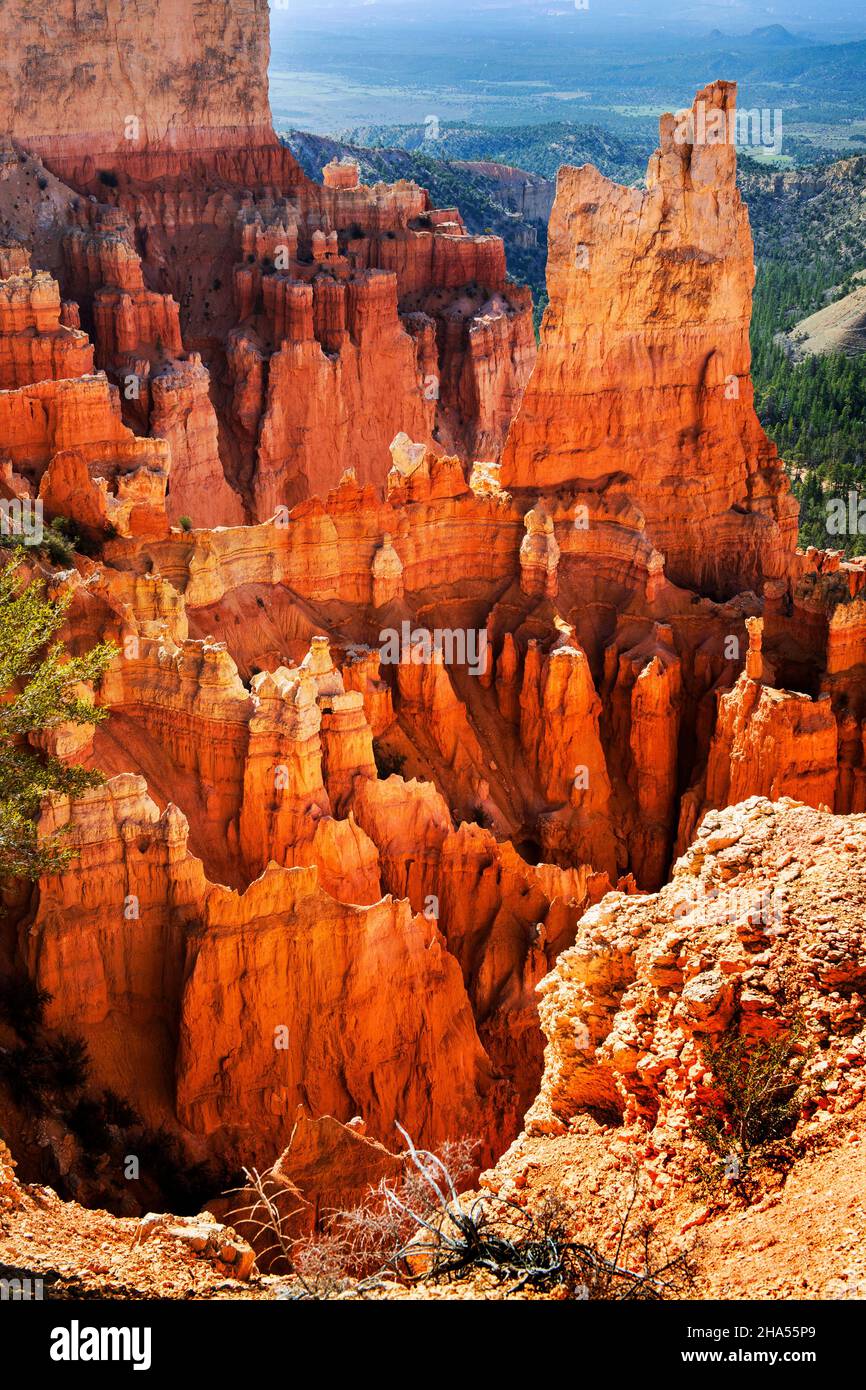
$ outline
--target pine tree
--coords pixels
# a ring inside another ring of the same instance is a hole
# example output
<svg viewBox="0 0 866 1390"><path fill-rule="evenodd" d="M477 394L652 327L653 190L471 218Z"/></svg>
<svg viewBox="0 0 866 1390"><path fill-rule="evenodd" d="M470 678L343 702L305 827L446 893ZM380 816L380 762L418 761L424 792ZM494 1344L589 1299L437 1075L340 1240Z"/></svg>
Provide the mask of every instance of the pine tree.
<svg viewBox="0 0 866 1390"><path fill-rule="evenodd" d="M73 795L102 781L99 774L65 764L28 746L28 736L66 723L97 724L106 714L73 692L77 683L97 681L117 652L112 643L101 643L84 655L70 658L62 641L53 639L61 626L70 599L47 599L41 581L24 582L14 561L0 569L0 877L35 877L58 869L68 862L72 852L57 839L49 843L38 844L36 825L41 799L51 791Z"/></svg>

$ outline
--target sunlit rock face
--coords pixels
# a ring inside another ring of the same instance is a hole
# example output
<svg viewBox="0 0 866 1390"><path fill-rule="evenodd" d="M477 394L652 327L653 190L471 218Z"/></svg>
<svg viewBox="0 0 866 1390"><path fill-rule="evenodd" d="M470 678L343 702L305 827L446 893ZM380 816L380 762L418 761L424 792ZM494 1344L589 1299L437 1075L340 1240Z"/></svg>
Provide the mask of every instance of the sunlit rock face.
<svg viewBox="0 0 866 1390"><path fill-rule="evenodd" d="M396 1115L429 1143L489 1123L495 1087L490 1065L478 1039L459 968L435 927L404 902L386 898L366 908L342 905L319 887L315 868L270 869L242 895L209 883L187 847L187 822L175 807L160 814L139 777L122 776L71 804L60 797L47 809L44 832L65 824L78 853L74 870L43 884L42 909L29 947L31 968L52 994L50 1020L73 1024L87 1041L101 1073L152 1116L162 1114L164 1084L172 1074L178 1120L240 1161L245 1154L262 1162L290 1139L298 1104L345 1120L364 1112L375 1133L389 1135ZM368 1007L374 994L382 1001L381 1011ZM392 988L402 1007L389 1007Z"/></svg>
<svg viewBox="0 0 866 1390"><path fill-rule="evenodd" d="M611 1212L640 1177L634 1206L665 1230L706 1224L709 1239L717 1211L693 1187L699 1128L711 1107L717 1081L707 1066L708 1049L733 1033L752 1044L796 1038L794 1073L801 1084L789 1123L799 1161L816 1140L824 1153L832 1152L855 1192L863 1165L856 1136L862 1131L866 1029L863 999L864 816L835 816L791 800L755 796L720 813L710 813L661 892L629 897L611 892L585 914L574 942L540 986L542 1026L547 1039L542 1086L520 1137L482 1184L514 1200L529 1179L539 1193L554 1188L579 1209L587 1186L592 1214ZM804 1198L798 1183L787 1219L796 1220ZM736 1140L730 1135L729 1171L739 1177ZM834 913L815 913L833 894ZM730 1212L722 1213L720 1225L729 1240ZM824 1278L835 1269L828 1250Z"/></svg>
<svg viewBox="0 0 866 1390"><path fill-rule="evenodd" d="M0 68L0 102L4 111L4 129L36 153L49 155L62 162L87 154L96 159L144 150L221 151L274 140L265 81L269 50L268 0L218 0L203 7L194 0L146 0L131 6L122 0L105 0L85 10L74 0L60 0L48 14L22 0L14 0L4 8L4 25L18 42L4 45Z"/></svg>
<svg viewBox="0 0 866 1390"><path fill-rule="evenodd" d="M717 81L697 94L691 128L684 119L665 115L660 124L660 146L649 162L646 189L619 187L590 166L561 169L549 233L548 292L539 361L503 454L502 482L508 488L584 487L594 493L625 492L643 512L647 533L667 558L667 575L678 583L731 593L781 570L784 554L796 541L796 512L782 468L754 413L750 377L749 327L755 266L747 213L736 187L735 151L727 136L736 100L735 84Z"/></svg>

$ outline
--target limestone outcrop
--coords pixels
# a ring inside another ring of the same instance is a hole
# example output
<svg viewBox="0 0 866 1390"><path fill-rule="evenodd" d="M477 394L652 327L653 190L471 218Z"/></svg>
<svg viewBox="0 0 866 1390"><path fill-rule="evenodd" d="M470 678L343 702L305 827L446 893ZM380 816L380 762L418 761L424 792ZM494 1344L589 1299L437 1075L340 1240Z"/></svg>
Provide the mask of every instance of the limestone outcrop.
<svg viewBox="0 0 866 1390"><path fill-rule="evenodd" d="M866 1080L866 1023L862 939L864 817L836 817L793 801L756 797L708 817L661 893L634 897L609 894L583 917L575 943L540 986L542 1022L546 1037L544 1080L521 1137L481 1183L530 1208L553 1192L568 1204L579 1229L592 1229L592 1211L605 1213L605 1240L618 1202L634 1190L637 1217L651 1219L656 1231L682 1237L694 1226L705 1226L704 1242L713 1241L713 1219L723 1214L741 1172L732 1159L725 1187L709 1198L697 1181L698 1167L709 1162L700 1127L718 1100L719 1079L710 1066L706 1048L731 1032L751 1042L792 1038L793 1112L786 1140L789 1163L804 1162L811 1149L835 1153L855 1192L862 1172L862 1119ZM786 1201L780 1182L765 1191L759 1210ZM732 1155L742 1157L733 1128L729 1134ZM777 1271L780 1282L791 1283L789 1269ZM740 1223L747 1218L741 1206L731 1218ZM832 1267L824 1265L822 1282L830 1282Z"/></svg>

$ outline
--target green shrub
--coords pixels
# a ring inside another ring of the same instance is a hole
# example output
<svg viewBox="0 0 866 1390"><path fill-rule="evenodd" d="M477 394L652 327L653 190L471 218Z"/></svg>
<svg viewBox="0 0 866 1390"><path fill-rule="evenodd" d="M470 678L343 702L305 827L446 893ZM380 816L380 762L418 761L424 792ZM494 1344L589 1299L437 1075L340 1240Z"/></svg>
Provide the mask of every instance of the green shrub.
<svg viewBox="0 0 866 1390"><path fill-rule="evenodd" d="M83 655L70 658L58 636L71 597L57 601L46 598L43 583L24 581L14 560L0 568L0 876L37 878L62 868L72 855L58 836L53 842L39 841L36 828L43 797L53 790L73 796L103 780L100 774L62 763L59 759L46 757L28 745L28 735L65 723L95 724L107 713L76 694L76 685L97 681L117 652L113 644L105 642Z"/></svg>
<svg viewBox="0 0 866 1390"><path fill-rule="evenodd" d="M17 554L25 556L38 555L54 564L69 568L74 564L76 549L81 549L82 545L81 539L73 527L62 518L56 518L43 528L42 539L38 544L32 544L24 534L0 534L0 546Z"/></svg>
<svg viewBox="0 0 866 1390"><path fill-rule="evenodd" d="M715 1097L692 1122L692 1130L714 1157L709 1166L699 1167L698 1176L711 1185L727 1177L736 1185L742 1185L756 1167L769 1161L775 1146L790 1134L800 1113L799 1078L791 1063L803 1056L802 1026L797 1024L786 1034L773 1039L747 1040L733 1026L715 1042L708 1039L703 1043L703 1058L715 1082Z"/></svg>

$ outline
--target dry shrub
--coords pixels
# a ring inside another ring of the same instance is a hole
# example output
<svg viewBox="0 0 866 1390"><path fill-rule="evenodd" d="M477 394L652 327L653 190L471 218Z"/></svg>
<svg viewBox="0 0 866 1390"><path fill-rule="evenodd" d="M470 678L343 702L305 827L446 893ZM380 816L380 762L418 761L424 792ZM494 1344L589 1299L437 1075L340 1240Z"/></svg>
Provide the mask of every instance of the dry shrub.
<svg viewBox="0 0 866 1390"><path fill-rule="evenodd" d="M505 1295L532 1292L574 1299L657 1300L684 1295L691 1285L691 1271L685 1253L660 1250L652 1225L635 1221L636 1183L620 1220L618 1239L611 1255L604 1255L595 1244L575 1241L569 1233L567 1210L562 1202L551 1198L532 1210L492 1194L461 1198L457 1185L473 1172L476 1144L464 1140L435 1151L419 1150L401 1128L407 1147L407 1169L399 1181L384 1179L360 1206L332 1214L324 1232L295 1242L290 1254L298 1290L289 1297L324 1299L347 1294L373 1294L395 1280L405 1284L454 1282L482 1277L504 1286Z"/></svg>

